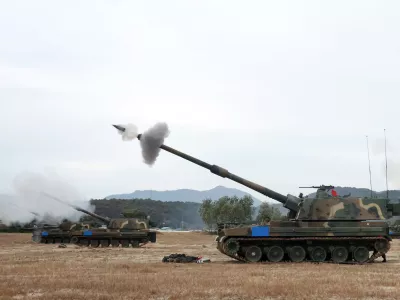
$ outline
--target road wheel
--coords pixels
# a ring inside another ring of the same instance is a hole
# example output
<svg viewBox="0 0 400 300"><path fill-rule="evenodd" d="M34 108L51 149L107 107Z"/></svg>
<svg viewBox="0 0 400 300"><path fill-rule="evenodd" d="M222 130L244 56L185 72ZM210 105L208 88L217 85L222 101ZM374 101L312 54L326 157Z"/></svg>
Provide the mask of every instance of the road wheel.
<svg viewBox="0 0 400 300"><path fill-rule="evenodd" d="M135 240L133 240L132 239L131 244L133 248L138 248L139 246L139 241Z"/></svg>
<svg viewBox="0 0 400 300"><path fill-rule="evenodd" d="M271 247L270 247L267 253L267 257L269 261L274 262L278 262L282 260L284 256L284 250L279 246L273 246Z"/></svg>
<svg viewBox="0 0 400 300"><path fill-rule="evenodd" d="M111 243L112 247L119 247L119 241L117 240L112 240Z"/></svg>
<svg viewBox="0 0 400 300"><path fill-rule="evenodd" d="M295 246L290 249L289 254L290 259L294 262L300 262L304 260L306 256L306 252L303 247L299 246Z"/></svg>
<svg viewBox="0 0 400 300"><path fill-rule="evenodd" d="M251 246L249 247L248 247L245 253L245 258L250 262L257 262L261 260L262 255L262 251L260 247L256 246Z"/></svg>
<svg viewBox="0 0 400 300"><path fill-rule="evenodd" d="M109 247L110 243L109 240L101 240L100 243L102 248L106 248Z"/></svg>
<svg viewBox="0 0 400 300"><path fill-rule="evenodd" d="M341 246L337 247L335 247L335 249L331 252L332 260L336 263L342 263L346 261L348 257L348 251L345 247Z"/></svg>
<svg viewBox="0 0 400 300"><path fill-rule="evenodd" d="M325 261L326 257L327 257L327 253L325 249L323 247L317 246L311 252L311 257L313 261L317 262L321 262Z"/></svg>
<svg viewBox="0 0 400 300"><path fill-rule="evenodd" d="M90 243L91 247L96 248L94 247L99 247L99 240L91 240Z"/></svg>
<svg viewBox="0 0 400 300"><path fill-rule="evenodd" d="M364 246L359 246L361 247L357 247L353 252L353 257L355 261L362 263L368 260L369 256L369 249Z"/></svg>

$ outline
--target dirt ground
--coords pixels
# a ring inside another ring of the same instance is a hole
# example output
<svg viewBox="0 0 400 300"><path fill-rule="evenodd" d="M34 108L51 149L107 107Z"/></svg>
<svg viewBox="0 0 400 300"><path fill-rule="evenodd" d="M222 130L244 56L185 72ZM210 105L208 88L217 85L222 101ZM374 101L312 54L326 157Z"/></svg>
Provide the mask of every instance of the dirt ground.
<svg viewBox="0 0 400 300"><path fill-rule="evenodd" d="M158 235L158 242L141 249L127 248L80 248L71 244L64 248L59 248L55 245L36 244L30 241L30 234L0 234L0 299L174 299L338 299L400 299L399 269L400 265L400 241L393 241L387 263L376 262L368 265L343 265L306 263L252 264L239 263L222 255L215 248L214 236L198 233L180 233L166 232ZM180 264L162 263L161 258L172 253L185 253L189 255L200 255L210 258L212 262L203 264Z"/></svg>

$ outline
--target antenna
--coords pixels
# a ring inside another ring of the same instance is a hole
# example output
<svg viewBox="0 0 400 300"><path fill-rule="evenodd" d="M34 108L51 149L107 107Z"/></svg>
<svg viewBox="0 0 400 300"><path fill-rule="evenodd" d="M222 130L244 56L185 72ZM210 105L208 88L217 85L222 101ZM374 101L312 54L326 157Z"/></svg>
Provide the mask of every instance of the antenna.
<svg viewBox="0 0 400 300"><path fill-rule="evenodd" d="M385 153L386 169L386 195L388 199L389 197L388 182L387 164L387 154L386 139L386 129L384 129L385 145Z"/></svg>
<svg viewBox="0 0 400 300"><path fill-rule="evenodd" d="M370 184L371 194L371 198L373 197L372 182L371 173L371 169L370 156L369 149L368 136L366 136L367 146L368 159L369 165L369 170Z"/></svg>

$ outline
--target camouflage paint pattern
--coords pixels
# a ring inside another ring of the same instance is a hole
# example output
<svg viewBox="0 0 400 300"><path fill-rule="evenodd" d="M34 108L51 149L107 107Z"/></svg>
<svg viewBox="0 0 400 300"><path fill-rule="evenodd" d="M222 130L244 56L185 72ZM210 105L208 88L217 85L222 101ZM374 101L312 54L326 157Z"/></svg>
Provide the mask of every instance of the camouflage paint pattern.
<svg viewBox="0 0 400 300"><path fill-rule="evenodd" d="M388 201L387 199L356 198L356 197L351 198L329 197L331 198L320 199L304 198L299 204L299 210L296 219L307 220L384 220L390 218L391 214L389 214L387 205Z"/></svg>
<svg viewBox="0 0 400 300"><path fill-rule="evenodd" d="M147 219L129 218L120 218L118 219L110 219L108 226L109 229L134 230L149 229L150 227L149 222Z"/></svg>

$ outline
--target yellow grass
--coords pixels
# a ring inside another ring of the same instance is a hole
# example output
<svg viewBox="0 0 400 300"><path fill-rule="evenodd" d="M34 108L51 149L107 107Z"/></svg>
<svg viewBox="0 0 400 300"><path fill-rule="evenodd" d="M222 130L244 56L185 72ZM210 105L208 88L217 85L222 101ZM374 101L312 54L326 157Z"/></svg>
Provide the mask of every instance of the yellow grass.
<svg viewBox="0 0 400 300"><path fill-rule="evenodd" d="M145 249L103 248L81 248L71 245L61 249L56 246L31 243L29 234L0 234L0 299L156 299L338 299L400 299L400 241L394 241L386 263L377 262L369 265L342 265L301 263L283 263L272 265L238 263L222 255L215 249L214 236L197 233L163 233L158 235L158 243L148 245ZM172 253L185 253L191 255L202 255L211 259L211 264L174 264L161 262L162 257Z"/></svg>

